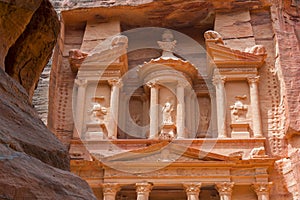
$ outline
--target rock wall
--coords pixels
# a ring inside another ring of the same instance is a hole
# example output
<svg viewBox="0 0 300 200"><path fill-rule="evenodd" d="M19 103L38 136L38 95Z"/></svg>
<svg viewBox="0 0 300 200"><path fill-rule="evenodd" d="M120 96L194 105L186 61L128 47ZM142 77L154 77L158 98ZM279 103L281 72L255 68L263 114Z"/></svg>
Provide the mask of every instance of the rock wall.
<svg viewBox="0 0 300 200"><path fill-rule="evenodd" d="M51 4L46 0L40 0L38 1L31 1L27 4L22 1L7 1L1 2L0 0L1 18L0 29L7 31L0 35L4 35L1 42L5 42L6 45L0 50L1 56L0 62L3 67L5 61L5 71L12 77L22 84L28 93L31 100L34 90L39 79L40 74L47 63L52 53L52 50L56 43L56 37L52 37L58 35L59 29L59 23L57 19L56 14Z"/></svg>
<svg viewBox="0 0 300 200"><path fill-rule="evenodd" d="M64 145L48 130L40 119L30 102L30 98L41 72L48 61L59 30L58 20L49 2L45 0L38 1L0 1L0 89L0 186L0 199L96 199L87 183L75 175L69 172L70 164L68 152ZM5 71L15 78L13 80Z"/></svg>

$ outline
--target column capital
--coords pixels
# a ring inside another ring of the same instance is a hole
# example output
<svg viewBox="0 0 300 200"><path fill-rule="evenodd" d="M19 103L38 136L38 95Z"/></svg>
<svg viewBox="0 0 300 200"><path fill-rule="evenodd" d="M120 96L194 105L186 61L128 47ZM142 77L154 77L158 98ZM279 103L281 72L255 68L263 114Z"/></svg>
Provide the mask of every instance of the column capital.
<svg viewBox="0 0 300 200"><path fill-rule="evenodd" d="M141 183L136 183L136 192L141 193L150 193L151 190L153 186L153 184L148 182L143 182Z"/></svg>
<svg viewBox="0 0 300 200"><path fill-rule="evenodd" d="M122 87L123 85L122 81L119 79L112 79L108 80L109 85L118 87Z"/></svg>
<svg viewBox="0 0 300 200"><path fill-rule="evenodd" d="M115 194L119 191L120 187L119 184L115 183L103 183L102 186L104 195L105 194Z"/></svg>
<svg viewBox="0 0 300 200"><path fill-rule="evenodd" d="M161 86L156 82L158 81L150 81L146 83L146 86L150 88L158 88Z"/></svg>
<svg viewBox="0 0 300 200"><path fill-rule="evenodd" d="M234 183L232 182L225 182L221 183L216 183L216 187L218 191L220 194L220 195L224 194L229 195L231 195L233 189Z"/></svg>
<svg viewBox="0 0 300 200"><path fill-rule="evenodd" d="M269 193L272 185L274 183L270 182L255 182L257 183L253 183L252 186L253 189L257 194L262 193Z"/></svg>
<svg viewBox="0 0 300 200"><path fill-rule="evenodd" d="M260 76L251 76L247 77L247 79L248 83L258 83L259 81Z"/></svg>
<svg viewBox="0 0 300 200"><path fill-rule="evenodd" d="M197 194L195 195L199 194L201 185L201 183L183 183L183 185L187 194Z"/></svg>
<svg viewBox="0 0 300 200"><path fill-rule="evenodd" d="M190 85L191 84L187 81L181 81L183 80L177 82L177 87L186 87Z"/></svg>
<svg viewBox="0 0 300 200"><path fill-rule="evenodd" d="M85 79L75 79L74 81L77 86L82 87L86 87L87 86L87 82L89 82Z"/></svg>
<svg viewBox="0 0 300 200"><path fill-rule="evenodd" d="M213 77L212 82L215 86L220 84L224 84L226 80L226 76L220 75L215 74Z"/></svg>

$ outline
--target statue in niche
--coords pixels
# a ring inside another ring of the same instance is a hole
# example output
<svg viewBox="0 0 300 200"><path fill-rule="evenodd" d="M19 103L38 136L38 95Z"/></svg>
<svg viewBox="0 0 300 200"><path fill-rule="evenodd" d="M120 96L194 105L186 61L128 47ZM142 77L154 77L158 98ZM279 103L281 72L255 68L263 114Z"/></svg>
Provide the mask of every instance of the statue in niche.
<svg viewBox="0 0 300 200"><path fill-rule="evenodd" d="M248 97L245 95L241 96L237 96L235 97L236 101L234 104L235 105L230 106L230 108L232 116L232 120L236 122L242 122L246 120L247 110L248 112L248 106L243 104L242 100L244 100Z"/></svg>
<svg viewBox="0 0 300 200"><path fill-rule="evenodd" d="M163 124L165 125L166 124L174 124L172 117L172 112L174 111L173 106L173 105L168 99L167 101L164 105L162 109Z"/></svg>
<svg viewBox="0 0 300 200"><path fill-rule="evenodd" d="M93 98L93 100L94 102L92 108L89 113L90 113L90 117L92 122L99 123L103 122L104 121L104 117L107 113L107 108L103 106L102 106L100 102L104 100L104 97L97 97Z"/></svg>

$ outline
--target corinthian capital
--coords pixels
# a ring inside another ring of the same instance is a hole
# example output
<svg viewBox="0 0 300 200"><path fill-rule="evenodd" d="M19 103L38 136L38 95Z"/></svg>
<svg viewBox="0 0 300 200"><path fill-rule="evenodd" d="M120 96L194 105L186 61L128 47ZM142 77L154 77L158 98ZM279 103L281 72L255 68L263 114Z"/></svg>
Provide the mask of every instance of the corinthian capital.
<svg viewBox="0 0 300 200"><path fill-rule="evenodd" d="M222 183L217 183L216 186L217 189L220 194L224 194L228 195L232 193L233 188L234 184L233 182L224 182Z"/></svg>
<svg viewBox="0 0 300 200"><path fill-rule="evenodd" d="M200 191L201 183L184 183L183 185L187 194L196 194L196 195L200 193Z"/></svg>
<svg viewBox="0 0 300 200"><path fill-rule="evenodd" d="M270 189L271 189L272 183L270 182L271 183L267 182L256 182L258 183L254 183L252 186L253 189L257 194L262 193L269 193Z"/></svg>
<svg viewBox="0 0 300 200"><path fill-rule="evenodd" d="M83 79L75 79L75 84L79 86L80 87L85 87L87 84L87 80Z"/></svg>
<svg viewBox="0 0 300 200"><path fill-rule="evenodd" d="M260 77L258 76L249 76L251 77L247 77L248 83L258 83Z"/></svg>
<svg viewBox="0 0 300 200"><path fill-rule="evenodd" d="M142 183L136 183L136 192L141 193L150 193L151 189L152 189L153 185L152 183L144 182Z"/></svg>
<svg viewBox="0 0 300 200"><path fill-rule="evenodd" d="M111 86L122 87L122 85L123 85L121 80L119 79L111 79L109 80L108 81L108 82Z"/></svg>
<svg viewBox="0 0 300 200"><path fill-rule="evenodd" d="M116 183L104 183L103 185L102 183L103 193L106 194L116 194L119 190L120 188L118 184Z"/></svg>
<svg viewBox="0 0 300 200"><path fill-rule="evenodd" d="M216 86L220 84L224 84L226 80L226 77L221 75L214 75L213 80L213 84Z"/></svg>
<svg viewBox="0 0 300 200"><path fill-rule="evenodd" d="M150 81L145 84L150 88L159 88L159 84L155 81Z"/></svg>

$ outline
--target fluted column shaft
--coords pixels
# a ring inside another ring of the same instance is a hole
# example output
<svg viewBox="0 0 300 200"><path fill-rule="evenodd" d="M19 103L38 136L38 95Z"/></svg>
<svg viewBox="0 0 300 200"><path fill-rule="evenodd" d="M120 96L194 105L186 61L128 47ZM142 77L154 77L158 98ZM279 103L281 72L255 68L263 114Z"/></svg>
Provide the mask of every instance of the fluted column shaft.
<svg viewBox="0 0 300 200"><path fill-rule="evenodd" d="M185 138L185 109L184 94L184 90L185 88L183 84L182 83L178 83L176 92L177 100L177 114L176 118L177 138Z"/></svg>
<svg viewBox="0 0 300 200"><path fill-rule="evenodd" d="M256 76L252 77L248 77L248 81L250 89L251 108L252 112L253 127L253 131L254 137L263 137L262 133L261 116L259 104L259 100L258 87L259 76Z"/></svg>
<svg viewBox="0 0 300 200"><path fill-rule="evenodd" d="M217 113L217 118L218 136L219 138L223 138L227 137L226 134L226 119L225 121L226 113L226 107L225 89L224 85L225 81L225 77L220 75L215 75L213 79L213 84L215 85L216 91L216 95Z"/></svg>
<svg viewBox="0 0 300 200"><path fill-rule="evenodd" d="M220 198L220 200L231 200L232 194L232 192L234 184L233 182L225 182L221 183L217 183L216 185L216 189L218 190Z"/></svg>
<svg viewBox="0 0 300 200"><path fill-rule="evenodd" d="M114 80L109 80L109 84L111 85L111 90L110 109L111 116L110 121L110 126L108 134L108 138L111 139L116 139L117 137L118 118L119 100L119 95L120 87L122 86L121 81L117 79L112 79Z"/></svg>
<svg viewBox="0 0 300 200"><path fill-rule="evenodd" d="M137 200L147 200L149 199L149 195L150 193L152 188L152 184L150 183L144 182L146 183L136 183L136 184Z"/></svg>
<svg viewBox="0 0 300 200"><path fill-rule="evenodd" d="M258 197L258 200L267 200L271 199L269 197L270 190L272 185L272 183L268 183L268 182L266 183L263 182L259 183L254 183L252 187L253 189L256 193Z"/></svg>
<svg viewBox="0 0 300 200"><path fill-rule="evenodd" d="M201 183L184 183L183 185L185 189L187 196L188 197L187 200L199 200L200 189L201 187Z"/></svg>
<svg viewBox="0 0 300 200"><path fill-rule="evenodd" d="M116 199L116 195L120 188L118 184L112 183L106 183L102 185L103 191L103 197L104 199L102 200L114 200Z"/></svg>
<svg viewBox="0 0 300 200"><path fill-rule="evenodd" d="M73 135L74 138L79 138L82 136L83 124L84 116L85 100L86 92L87 80L75 79L75 84L76 84L78 88L76 102L75 121L75 127Z"/></svg>
<svg viewBox="0 0 300 200"><path fill-rule="evenodd" d="M150 82L146 84L150 87L150 130L149 139L152 139L157 137L158 131L158 99L159 89L159 85L153 82Z"/></svg>

